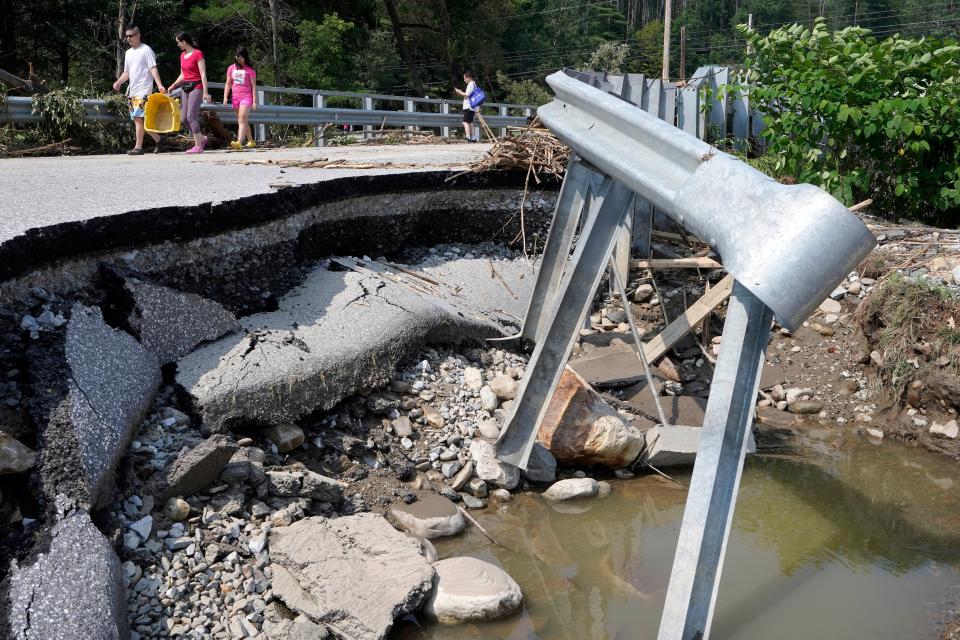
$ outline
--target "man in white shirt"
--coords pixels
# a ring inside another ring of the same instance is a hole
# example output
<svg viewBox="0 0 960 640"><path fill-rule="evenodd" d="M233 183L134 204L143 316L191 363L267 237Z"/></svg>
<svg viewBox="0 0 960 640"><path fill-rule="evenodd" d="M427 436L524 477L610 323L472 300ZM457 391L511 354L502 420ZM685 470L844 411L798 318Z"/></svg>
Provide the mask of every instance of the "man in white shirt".
<svg viewBox="0 0 960 640"><path fill-rule="evenodd" d="M119 91L123 84L129 80L127 92L130 116L135 125L136 137L135 147L128 152L129 155L143 155L142 146L145 132L144 125L144 109L147 97L152 91L152 86L155 82L158 91L163 94L165 90L157 70L155 54L149 46L143 43L139 28L131 23L125 30L125 36L130 46L125 55L124 70L113 85L114 91ZM155 152L160 151L162 139L158 134L149 133L156 144Z"/></svg>

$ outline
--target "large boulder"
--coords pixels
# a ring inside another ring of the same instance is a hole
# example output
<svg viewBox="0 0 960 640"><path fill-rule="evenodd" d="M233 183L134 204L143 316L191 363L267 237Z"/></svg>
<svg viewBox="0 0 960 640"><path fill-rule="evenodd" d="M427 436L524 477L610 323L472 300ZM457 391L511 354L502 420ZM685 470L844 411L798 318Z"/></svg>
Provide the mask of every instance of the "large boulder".
<svg viewBox="0 0 960 640"><path fill-rule="evenodd" d="M113 496L111 490L116 465L127 449L135 427L147 411L160 382L160 370L157 358L128 334L107 325L99 309L78 304L73 305L70 319L62 336L49 336L28 351L31 381L37 401L32 408L34 422L39 425L40 472L43 490L51 502L57 494L67 495L90 507L102 506Z"/></svg>
<svg viewBox="0 0 960 640"><path fill-rule="evenodd" d="M623 418L591 388L589 384L568 366L564 370L539 428L538 439L555 457L559 462L569 465L586 465L599 464L614 469L626 467L640 455L644 445L643 433Z"/></svg>
<svg viewBox="0 0 960 640"><path fill-rule="evenodd" d="M239 323L233 314L219 304L195 294L187 293L130 278L125 281L125 286L134 303L128 318L129 327L139 338L141 343L158 357L161 363L174 362L191 351L200 343L214 340L232 331L239 329Z"/></svg>
<svg viewBox="0 0 960 640"><path fill-rule="evenodd" d="M96 640L112 640L128 637L126 595L122 582L120 562L109 542L93 524L85 510L76 510L51 528L49 550L40 554L33 563L13 570L9 580L9 603L8 620L10 628L0 635L18 640L87 639Z"/></svg>
<svg viewBox="0 0 960 640"><path fill-rule="evenodd" d="M522 593L518 584L505 572L493 564L471 557L456 557L438 561L434 565L437 574L433 594L423 610L428 617L444 624L493 621L509 616L519 608L522 602Z"/></svg>
<svg viewBox="0 0 960 640"><path fill-rule="evenodd" d="M459 343L465 340L490 338L506 333L499 309L517 314L520 301L512 298L502 286L489 286L485 261L464 260L470 264L454 267L448 262L436 295L421 287L412 288L398 282L393 270L373 262L336 258L336 270L317 269L279 301L279 309L242 318L243 333L236 332L202 345L178 361L177 382L186 389L206 431L222 432L239 423L268 425L294 421L318 410L328 410L348 396L381 383L394 372L399 364L428 342ZM529 277L518 284L520 292L528 286ZM522 267L515 268L517 281Z"/></svg>
<svg viewBox="0 0 960 640"><path fill-rule="evenodd" d="M273 573L272 587L275 595L291 609L332 630L337 637L349 640L379 640L386 637L396 618L419 609L431 592L434 570L428 561L419 540L394 529L381 515L363 513L329 520L321 517L306 518L288 526L271 530L269 544Z"/></svg>
<svg viewBox="0 0 960 640"><path fill-rule="evenodd" d="M390 509L391 516L412 534L427 539L454 535L462 531L465 525L465 521L461 512L457 505L445 497L435 494L429 494L410 504L394 504Z"/></svg>

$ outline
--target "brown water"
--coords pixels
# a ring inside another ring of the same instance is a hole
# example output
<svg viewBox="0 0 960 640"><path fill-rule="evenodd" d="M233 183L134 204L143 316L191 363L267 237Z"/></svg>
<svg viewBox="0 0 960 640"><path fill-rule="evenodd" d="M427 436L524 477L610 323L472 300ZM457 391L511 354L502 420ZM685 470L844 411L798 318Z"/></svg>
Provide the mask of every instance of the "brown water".
<svg viewBox="0 0 960 640"><path fill-rule="evenodd" d="M737 640L846 639L914 639L935 637L946 611L960 604L960 467L949 460L889 442L876 446L859 439L826 442L831 433L813 434L807 456L757 456L748 461L743 477L719 593L712 637ZM435 542L441 558L467 554L498 564L517 580L526 596L522 612L504 621L477 625L417 627L413 622L400 623L394 637L421 640L536 638L558 640L655 638L687 491L655 475L614 482L614 493L606 498L553 508L535 494L520 495L509 505L472 512L481 524L508 549L495 547L472 527L460 537Z"/></svg>

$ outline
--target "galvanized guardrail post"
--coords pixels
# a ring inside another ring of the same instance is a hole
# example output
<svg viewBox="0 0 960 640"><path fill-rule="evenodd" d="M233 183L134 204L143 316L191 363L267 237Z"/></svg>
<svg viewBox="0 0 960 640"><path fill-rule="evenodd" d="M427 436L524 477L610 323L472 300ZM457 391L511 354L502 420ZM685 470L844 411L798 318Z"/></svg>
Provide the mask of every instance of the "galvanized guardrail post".
<svg viewBox="0 0 960 640"><path fill-rule="evenodd" d="M787 329L795 329L875 245L875 240L863 224L835 199L812 185L782 185L749 166L623 100L591 85L607 81L576 72L553 74L547 78L557 98L539 109L540 118L574 153L558 202L520 337L537 342L497 444L499 459L525 469L538 429L619 232L626 235L625 219L628 207L646 212L640 226L646 226L652 206L709 244L723 258L725 268L735 278L720 355L700 437L700 444L658 640L690 640L707 637L754 409L761 368L774 314ZM572 256L568 261L576 220L589 210ZM585 76L589 85L570 76ZM652 90L647 101L659 100Z"/></svg>
<svg viewBox="0 0 960 640"><path fill-rule="evenodd" d="M267 126L264 124L257 124L255 127L255 137L257 142L260 143L265 142L267 138ZM259 110L266 105L266 94L264 90L258 89L256 96L257 106Z"/></svg>
<svg viewBox="0 0 960 640"><path fill-rule="evenodd" d="M451 134L451 130L450 126L445 125L441 127L441 136L445 138L450 138ZM441 114L446 115L450 115L450 104L446 102L441 104Z"/></svg>
<svg viewBox="0 0 960 640"><path fill-rule="evenodd" d="M735 283L727 308L720 352L713 377L672 571L657 640L694 640L708 637L728 538L755 406L773 315L772 311L740 283Z"/></svg>
<svg viewBox="0 0 960 640"><path fill-rule="evenodd" d="M323 134L323 126L316 126L314 128L315 146L320 147L325 146L325 137ZM312 101L314 109L324 109L326 106L326 97L320 93L312 95Z"/></svg>
<svg viewBox="0 0 960 640"><path fill-rule="evenodd" d="M373 98L369 97L363 97L362 100L362 105L364 110L369 111L373 111ZM370 139L373 135L373 125L364 125L363 129L364 133L364 139Z"/></svg>

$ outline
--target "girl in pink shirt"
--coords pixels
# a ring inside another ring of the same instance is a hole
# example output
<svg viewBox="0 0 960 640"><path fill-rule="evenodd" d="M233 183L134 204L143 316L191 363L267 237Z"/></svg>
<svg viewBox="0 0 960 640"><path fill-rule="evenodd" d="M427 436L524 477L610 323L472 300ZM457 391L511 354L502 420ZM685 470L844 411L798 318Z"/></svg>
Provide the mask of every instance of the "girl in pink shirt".
<svg viewBox="0 0 960 640"><path fill-rule="evenodd" d="M181 51L180 58L181 73L175 82L167 89L168 93L177 87L181 87L181 118L182 124L188 127L193 136L196 145L186 152L193 154L203 152L208 140L201 132L199 111L202 102L211 102L207 84L206 67L203 54L196 46L196 42L189 33L181 32L176 35L177 44Z"/></svg>
<svg viewBox="0 0 960 640"><path fill-rule="evenodd" d="M237 115L238 125L238 140L230 143L232 149L239 150L243 148L253 148L257 145L253 140L248 120L250 110L256 110L256 71L250 66L248 53L246 47L240 46L236 49L235 62L227 69L223 104L227 104L232 92L232 105ZM244 146L244 139L248 140Z"/></svg>

